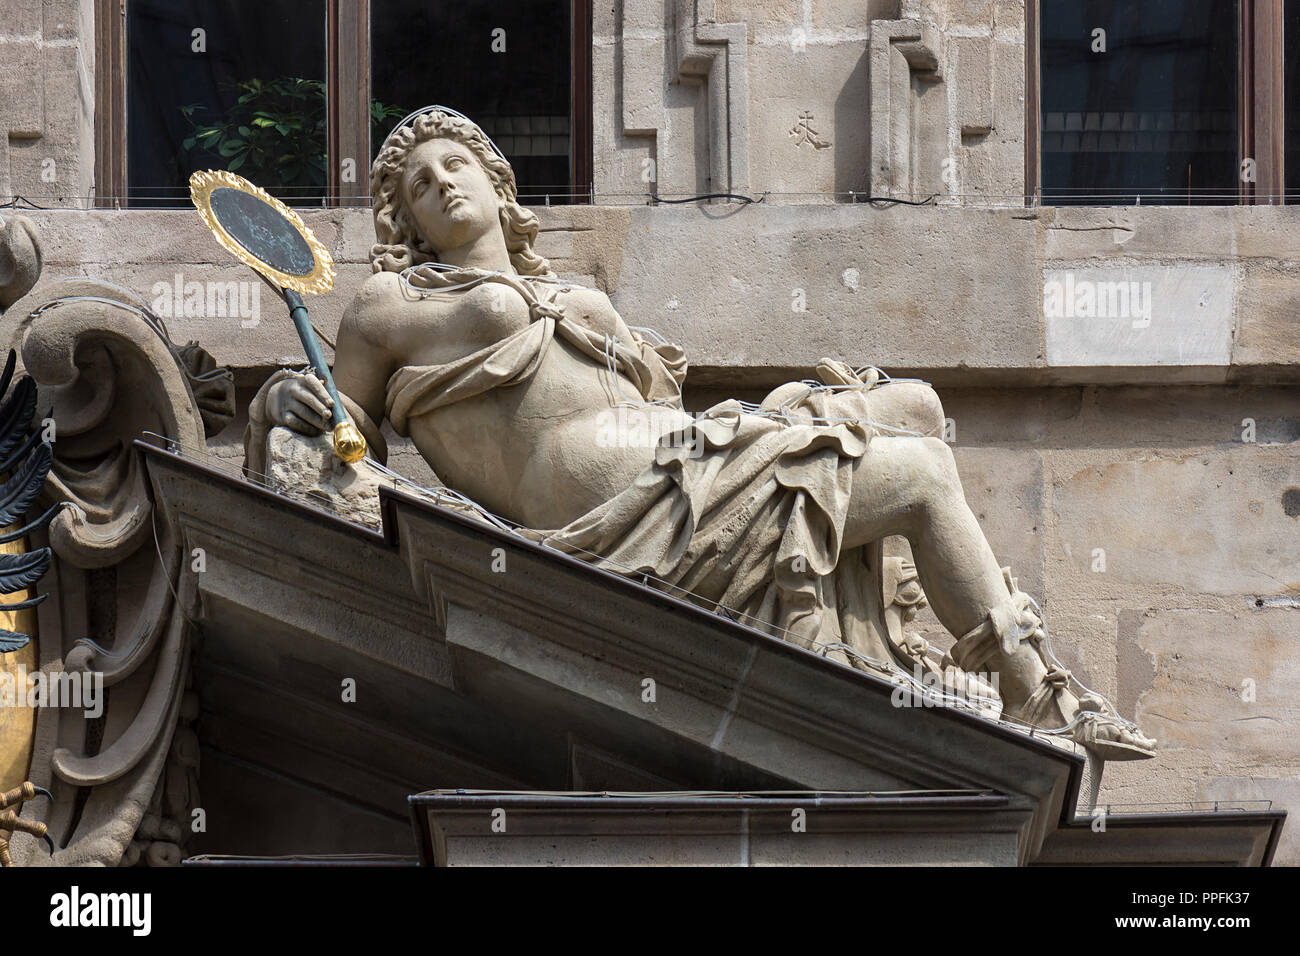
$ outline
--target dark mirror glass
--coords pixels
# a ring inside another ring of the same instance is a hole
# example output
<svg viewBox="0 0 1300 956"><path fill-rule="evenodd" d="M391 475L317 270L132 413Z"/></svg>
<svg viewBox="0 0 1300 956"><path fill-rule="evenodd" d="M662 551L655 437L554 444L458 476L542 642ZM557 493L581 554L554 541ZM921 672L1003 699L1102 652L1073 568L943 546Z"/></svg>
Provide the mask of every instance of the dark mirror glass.
<svg viewBox="0 0 1300 956"><path fill-rule="evenodd" d="M1219 0L1041 0L1040 13L1042 202L1046 204L1233 203L1239 199L1238 66L1237 3Z"/></svg>
<svg viewBox="0 0 1300 956"><path fill-rule="evenodd" d="M315 268L315 257L309 244L296 227L273 206L256 196L231 188L217 188L210 194L209 203L213 215L230 236L251 254L278 271L297 276L309 276Z"/></svg>
<svg viewBox="0 0 1300 956"><path fill-rule="evenodd" d="M477 123L496 143L514 167L521 203L572 202L571 169L572 140L570 115L571 27L570 0L371 0L372 98L372 159L396 121L425 105L440 104L456 109Z"/></svg>
<svg viewBox="0 0 1300 956"><path fill-rule="evenodd" d="M326 190L325 0L129 0L127 7L127 163L129 200L132 206L188 205L188 176L198 169L223 169L236 172L285 201L319 203Z"/></svg>

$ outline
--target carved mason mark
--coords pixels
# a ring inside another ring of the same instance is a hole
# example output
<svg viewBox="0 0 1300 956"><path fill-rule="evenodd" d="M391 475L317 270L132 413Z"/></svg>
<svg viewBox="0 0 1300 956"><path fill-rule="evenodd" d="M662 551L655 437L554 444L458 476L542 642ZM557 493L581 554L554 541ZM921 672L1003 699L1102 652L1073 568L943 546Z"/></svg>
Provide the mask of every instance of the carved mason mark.
<svg viewBox="0 0 1300 956"><path fill-rule="evenodd" d="M815 116L809 111L805 110L800 112L798 122L790 129L790 135L795 137L794 147L799 148L806 143L812 145L815 151L828 148L832 145L829 141L822 139L820 135L811 125Z"/></svg>

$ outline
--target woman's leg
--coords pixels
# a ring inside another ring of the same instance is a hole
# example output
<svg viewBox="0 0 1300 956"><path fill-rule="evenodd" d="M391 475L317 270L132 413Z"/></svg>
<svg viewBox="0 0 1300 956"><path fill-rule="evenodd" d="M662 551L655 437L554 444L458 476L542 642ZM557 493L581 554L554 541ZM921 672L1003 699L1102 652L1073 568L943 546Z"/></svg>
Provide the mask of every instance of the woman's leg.
<svg viewBox="0 0 1300 956"><path fill-rule="evenodd" d="M979 625L992 606L1007 597L1000 567L964 497L949 447L937 438L875 437L866 455L856 463L851 501L845 527L844 549L861 546L892 534L904 535L912 545L923 586L940 622L958 637Z"/></svg>
<svg viewBox="0 0 1300 956"><path fill-rule="evenodd" d="M938 619L959 639L949 654L963 670L996 672L1004 714L1046 729L1069 729L1070 735L1106 760L1153 757L1156 744L1133 724L1118 717L1105 701L1091 693L1078 698L1068 687L1069 673L1057 665L1047 665L1042 645L1045 635L1042 623L1024 595L1011 595L998 563L965 499L949 447L937 438L873 437L868 453L855 463L853 489L842 548L861 547L889 534L901 534L909 540L920 580Z"/></svg>
<svg viewBox="0 0 1300 956"><path fill-rule="evenodd" d="M909 540L922 587L939 621L958 639L988 622L991 610L1007 605L1009 594L1002 570L965 499L950 448L936 438L876 437L855 467L852 498L846 522L844 548L862 546L889 534L901 534ZM999 689L1008 712L1022 705L1041 684L1048 670L1036 648L1027 641L1018 643L1014 652L995 652L987 664L999 674ZM1060 700L1064 722L1078 705L1072 694Z"/></svg>

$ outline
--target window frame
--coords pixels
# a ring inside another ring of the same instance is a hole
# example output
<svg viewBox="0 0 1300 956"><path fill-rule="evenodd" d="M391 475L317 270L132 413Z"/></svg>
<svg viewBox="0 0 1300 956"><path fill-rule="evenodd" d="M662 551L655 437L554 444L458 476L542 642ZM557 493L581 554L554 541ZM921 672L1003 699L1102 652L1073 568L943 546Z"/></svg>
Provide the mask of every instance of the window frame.
<svg viewBox="0 0 1300 956"><path fill-rule="evenodd" d="M326 0L326 87L328 176L324 208L369 206L370 126L370 0ZM94 203L95 208L128 208L126 23L128 0L94 0L96 61L95 80L95 180ZM573 203L592 202L594 187L592 41L592 0L571 0L570 131L570 188ZM350 182L343 180L341 159L356 158L355 175Z"/></svg>
<svg viewBox="0 0 1300 956"><path fill-rule="evenodd" d="M1238 0L1238 167L1246 157L1255 159L1255 183L1238 181L1238 204L1283 204L1285 199L1283 16L1283 0ZM1025 80L1025 206L1042 206L1041 107L1040 0L1025 0L1026 69Z"/></svg>

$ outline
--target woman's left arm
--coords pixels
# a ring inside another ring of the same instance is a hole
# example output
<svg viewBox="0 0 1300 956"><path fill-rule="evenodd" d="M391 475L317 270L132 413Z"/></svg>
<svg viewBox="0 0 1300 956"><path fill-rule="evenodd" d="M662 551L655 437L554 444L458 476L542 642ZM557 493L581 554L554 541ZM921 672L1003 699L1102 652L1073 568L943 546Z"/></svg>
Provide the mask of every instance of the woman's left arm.
<svg viewBox="0 0 1300 956"><path fill-rule="evenodd" d="M684 351L681 347L666 340L654 341L628 326L610 302L608 310L614 321L614 335L619 342L633 349L651 369L652 375L649 393L645 397L650 400L658 400L678 398L687 372L688 362Z"/></svg>

